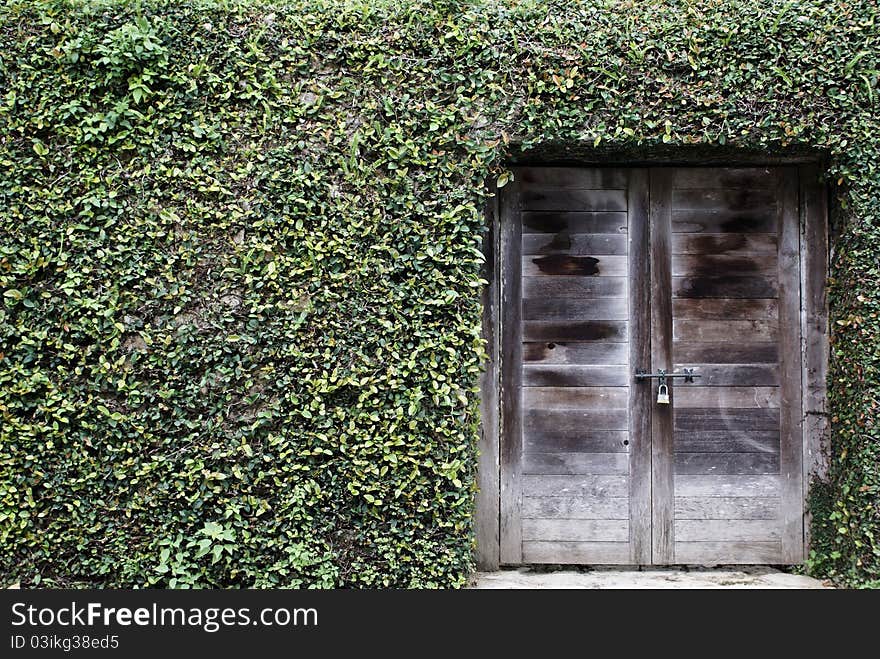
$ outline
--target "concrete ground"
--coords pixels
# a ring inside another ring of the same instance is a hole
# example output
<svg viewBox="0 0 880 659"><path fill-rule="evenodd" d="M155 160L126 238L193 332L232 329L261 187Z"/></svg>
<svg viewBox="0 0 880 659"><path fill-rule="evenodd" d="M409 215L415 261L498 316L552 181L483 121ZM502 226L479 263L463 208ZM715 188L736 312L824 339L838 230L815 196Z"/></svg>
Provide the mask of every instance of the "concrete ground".
<svg viewBox="0 0 880 659"><path fill-rule="evenodd" d="M471 587L477 589L812 589L831 588L829 584L807 576L786 573L770 567L735 567L725 568L674 569L669 568L634 570L606 568L589 568L552 570L529 568L507 569L496 572L483 572L476 575L475 582Z"/></svg>

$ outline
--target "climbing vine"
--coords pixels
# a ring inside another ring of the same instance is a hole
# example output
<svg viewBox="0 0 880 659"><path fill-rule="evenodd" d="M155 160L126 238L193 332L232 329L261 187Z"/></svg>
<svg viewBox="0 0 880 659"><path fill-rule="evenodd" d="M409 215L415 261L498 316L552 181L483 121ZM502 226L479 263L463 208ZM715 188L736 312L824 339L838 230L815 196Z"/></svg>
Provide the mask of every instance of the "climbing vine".
<svg viewBox="0 0 880 659"><path fill-rule="evenodd" d="M834 331L831 383L833 440L828 481L814 487L814 547L809 569L849 584L876 585L880 568L880 432L876 424L880 377L880 170L878 166L878 11L873 0L580 2L311 0L224 2L10 0L0 12L0 579L28 586L460 587L473 567L472 520L478 416L477 380L485 354L480 332L484 215L489 186L512 160L549 144L577 146L581 151L669 149L807 151L825 158L838 203L831 295Z"/></svg>

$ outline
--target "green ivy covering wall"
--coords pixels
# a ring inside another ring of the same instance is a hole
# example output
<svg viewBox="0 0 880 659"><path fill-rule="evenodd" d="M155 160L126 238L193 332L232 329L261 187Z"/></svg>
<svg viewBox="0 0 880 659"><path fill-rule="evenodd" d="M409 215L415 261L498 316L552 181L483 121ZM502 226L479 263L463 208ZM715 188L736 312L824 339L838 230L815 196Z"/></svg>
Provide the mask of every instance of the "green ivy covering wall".
<svg viewBox="0 0 880 659"><path fill-rule="evenodd" d="M660 146L780 150L797 146L825 154L840 196L832 285L833 325L831 396L834 434L829 482L816 487L813 571L854 585L880 580L880 428L880 156L880 18L875 0L514 2L319 0L283 2L12 2L0 8L0 581L31 586L458 586L474 567L472 521L481 341L482 241L488 184L503 172L511 152L547 143L627 150Z"/></svg>

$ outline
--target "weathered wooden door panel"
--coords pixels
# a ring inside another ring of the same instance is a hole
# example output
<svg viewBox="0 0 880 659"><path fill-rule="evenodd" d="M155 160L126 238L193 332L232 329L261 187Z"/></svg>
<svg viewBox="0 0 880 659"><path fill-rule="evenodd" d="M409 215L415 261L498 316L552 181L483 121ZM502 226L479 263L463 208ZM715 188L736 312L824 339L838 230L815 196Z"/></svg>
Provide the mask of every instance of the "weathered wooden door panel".
<svg viewBox="0 0 880 659"><path fill-rule="evenodd" d="M800 413L800 365L798 233L796 180L792 180L793 170L756 168L746 170L676 169L666 172L667 204L659 213L675 219L667 225L660 221L651 226L655 232L669 231L671 269L671 354L667 366L676 371L690 367L702 376L693 383L673 382L671 409L659 411L673 414L672 452L655 453L666 473L672 471L673 500L653 499L672 519L672 531L660 549L664 562L753 562L756 556L767 562L788 563L802 561L801 433L797 425Z"/></svg>
<svg viewBox="0 0 880 659"><path fill-rule="evenodd" d="M639 169L522 168L502 194L501 563L791 563L803 560L803 501L801 469L798 197L796 169L665 168ZM657 383L633 379L636 368L676 372L689 367L701 377L694 382L670 381L670 405L656 403Z"/></svg>
<svg viewBox="0 0 880 659"><path fill-rule="evenodd" d="M634 226L646 235L644 203L632 195L647 195L646 174L621 170L538 168L520 170L504 197L517 199L503 242L508 284L521 291L521 296L502 311L502 332L516 341L522 362L509 361L503 374L502 395L514 406L503 410L502 424L519 435L519 448L502 455L502 514L501 562L618 563L648 562L649 557L636 555L649 545L649 523L631 523L633 508L630 356L633 330L630 290L633 282L630 252L632 211L639 213ZM640 516L649 508L648 489L639 484Z"/></svg>

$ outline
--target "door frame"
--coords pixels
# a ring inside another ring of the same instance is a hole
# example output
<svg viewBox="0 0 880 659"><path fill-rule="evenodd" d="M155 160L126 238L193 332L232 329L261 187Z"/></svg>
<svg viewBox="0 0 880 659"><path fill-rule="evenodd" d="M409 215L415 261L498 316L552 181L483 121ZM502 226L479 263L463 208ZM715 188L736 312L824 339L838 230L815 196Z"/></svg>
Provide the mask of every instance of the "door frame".
<svg viewBox="0 0 880 659"><path fill-rule="evenodd" d="M520 449L518 444L503 441L504 424L516 423L515 419L505 420L502 412L512 392L502 387L502 372L506 365L519 362L516 347L505 355L501 346L510 341L512 328L503 326L501 310L506 301L519 294L519 288L506 286L508 261L503 250L521 230L509 220L518 216L516 200L519 189L515 177L501 190L493 185L486 213L487 219L483 245L485 258L483 275L488 284L482 291L482 337L486 341L487 359L480 380L480 432L478 440L477 485L474 519L477 569L495 571L503 564L518 564L513 556L502 557L501 542L502 486L509 486L502 477L502 456ZM733 167L787 166L796 167L798 176L798 229L800 266L801 406L799 412L802 437L803 499L805 503L811 480L824 477L827 467L829 432L826 385L829 357L828 310L826 285L829 262L828 202L826 186L821 182L821 168L817 162L804 163L796 158L787 163L775 158L770 162L726 163L639 163L632 166L646 172L649 167ZM803 556L809 555L809 514L804 505ZM631 249L647 254L648 244L631 235ZM598 163L574 163L571 167L602 168ZM647 199L630 199L630 204L647 204ZM608 167L625 168L618 162ZM647 524L651 521L648 509Z"/></svg>

